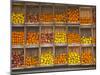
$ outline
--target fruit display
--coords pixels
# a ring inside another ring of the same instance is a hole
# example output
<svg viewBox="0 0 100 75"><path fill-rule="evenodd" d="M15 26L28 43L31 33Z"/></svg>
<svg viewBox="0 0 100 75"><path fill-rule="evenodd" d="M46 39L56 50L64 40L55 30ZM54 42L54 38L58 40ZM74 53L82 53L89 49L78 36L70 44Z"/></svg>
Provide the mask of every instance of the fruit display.
<svg viewBox="0 0 100 75"><path fill-rule="evenodd" d="M60 54L55 56L54 60L54 64L67 64L67 53L62 53Z"/></svg>
<svg viewBox="0 0 100 75"><path fill-rule="evenodd" d="M79 21L79 9L75 7L71 8L68 8L67 17L68 19L68 23L78 23Z"/></svg>
<svg viewBox="0 0 100 75"><path fill-rule="evenodd" d="M44 72L56 70L60 71L61 70L71 70L90 69L94 69L96 65L96 18L96 10L95 6L87 6L89 5L84 6L84 5L63 4L57 3L59 4L54 3L36 2L22 2L24 1L18 2L14 1L14 4L12 4L11 15L11 25L12 23L11 30L11 47L12 51L11 60L11 70L15 72L12 73L28 73L32 72L32 73L45 71Z"/></svg>
<svg viewBox="0 0 100 75"><path fill-rule="evenodd" d="M81 63L84 64L92 64L93 62L93 56L92 52L90 48L89 48L82 49L85 51L82 51L81 56Z"/></svg>
<svg viewBox="0 0 100 75"><path fill-rule="evenodd" d="M12 68L17 68L25 66L24 65L24 56L23 51L21 51L13 50L12 53L12 59L11 57L12 65L11 63Z"/></svg>
<svg viewBox="0 0 100 75"><path fill-rule="evenodd" d="M53 20L53 14L47 13L45 12L41 14L40 17L40 22L44 23L48 22L52 22Z"/></svg>
<svg viewBox="0 0 100 75"><path fill-rule="evenodd" d="M60 43L65 44L66 42L66 33L64 32L55 32L54 38L55 36L54 41L57 45L58 44Z"/></svg>
<svg viewBox="0 0 100 75"><path fill-rule="evenodd" d="M24 24L24 13L17 13L13 12L12 15L11 19L12 17L12 23L17 25L18 24Z"/></svg>
<svg viewBox="0 0 100 75"><path fill-rule="evenodd" d="M51 5L46 5L41 7L41 12L39 16L39 18L40 22L44 25L45 24L47 24L53 21L53 9Z"/></svg>
<svg viewBox="0 0 100 75"><path fill-rule="evenodd" d="M54 19L55 23L61 23L59 22L64 23L62 22L66 23L67 19L66 21L66 17L64 13L60 14L55 14Z"/></svg>
<svg viewBox="0 0 100 75"><path fill-rule="evenodd" d="M80 55L76 52L69 52L68 55L68 64L80 64Z"/></svg>
<svg viewBox="0 0 100 75"><path fill-rule="evenodd" d="M25 8L24 10L24 5L22 4L15 5L17 4L13 5L11 17L12 24L14 24L19 25L17 24L23 25L25 20L25 16L24 12Z"/></svg>
<svg viewBox="0 0 100 75"><path fill-rule="evenodd" d="M37 32L28 32L27 35L27 45L39 44L39 33Z"/></svg>
<svg viewBox="0 0 100 75"><path fill-rule="evenodd" d="M90 8L81 8L80 11L80 21L81 25L93 24L92 23L92 9Z"/></svg>
<svg viewBox="0 0 100 75"><path fill-rule="evenodd" d="M79 44L80 42L80 35L76 33L69 33L67 34L68 44L75 44L75 43Z"/></svg>
<svg viewBox="0 0 100 75"><path fill-rule="evenodd" d="M38 66L39 62L37 57L33 56L26 56L25 59L25 65L28 66Z"/></svg>
<svg viewBox="0 0 100 75"><path fill-rule="evenodd" d="M45 33L41 33L41 42L42 44L49 43L53 43L53 33L51 32L43 32Z"/></svg>
<svg viewBox="0 0 100 75"><path fill-rule="evenodd" d="M24 32L20 31L21 32L13 31L12 34L12 45L24 45Z"/></svg>
<svg viewBox="0 0 100 75"><path fill-rule="evenodd" d="M54 18L53 18L55 23L59 23L57 24L62 23L66 23L67 22L66 9L64 6L55 6L54 14Z"/></svg>
<svg viewBox="0 0 100 75"><path fill-rule="evenodd" d="M26 8L28 11L26 11L26 21L24 21L28 24L37 24L39 21L39 9L38 11L39 7L36 5L27 5Z"/></svg>
<svg viewBox="0 0 100 75"><path fill-rule="evenodd" d="M53 63L53 55L51 51L52 50L48 50L44 52L43 52L40 57L40 62L42 66L46 66L54 64Z"/></svg>
<svg viewBox="0 0 100 75"><path fill-rule="evenodd" d="M81 44L92 44L92 37L88 37L82 36L81 39Z"/></svg>
<svg viewBox="0 0 100 75"><path fill-rule="evenodd" d="M71 47L73 48L69 48L68 55L68 64L74 65L75 64L80 64L80 57L79 48L77 47Z"/></svg>
<svg viewBox="0 0 100 75"><path fill-rule="evenodd" d="M28 13L26 16L26 23L30 24L34 24L39 22L39 15L37 14Z"/></svg>

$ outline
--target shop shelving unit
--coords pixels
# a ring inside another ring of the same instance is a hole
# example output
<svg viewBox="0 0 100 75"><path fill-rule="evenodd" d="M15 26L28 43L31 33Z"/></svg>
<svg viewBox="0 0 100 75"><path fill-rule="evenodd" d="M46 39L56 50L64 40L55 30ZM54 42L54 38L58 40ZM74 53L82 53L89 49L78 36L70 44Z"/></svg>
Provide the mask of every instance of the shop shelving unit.
<svg viewBox="0 0 100 75"><path fill-rule="evenodd" d="M12 26L11 24L12 30L12 62L11 64L12 74L29 73L45 72L60 71L80 70L96 69L96 6L84 5L61 4L49 3L35 2L13 1L12 4L12 18L11 16L12 22L11 20ZM90 61L87 57L87 61L83 61L86 59L85 56L83 60L82 53L84 53L85 52L90 52L91 57L91 62L87 62ZM75 55L75 57L73 53L77 53ZM59 61L57 62L53 63L55 62L53 61ZM64 60L60 61L64 58ZM17 16L14 15L17 14ZM88 41L88 42L86 41L87 39ZM72 53L72 55L69 54ZM44 64L43 62L44 60Z"/></svg>

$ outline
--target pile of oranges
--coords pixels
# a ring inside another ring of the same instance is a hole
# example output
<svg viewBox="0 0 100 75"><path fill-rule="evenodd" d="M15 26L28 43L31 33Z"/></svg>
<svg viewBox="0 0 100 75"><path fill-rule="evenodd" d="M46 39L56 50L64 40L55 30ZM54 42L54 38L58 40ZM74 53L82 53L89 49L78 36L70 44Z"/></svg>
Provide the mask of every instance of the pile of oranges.
<svg viewBox="0 0 100 75"><path fill-rule="evenodd" d="M15 45L24 45L24 32L18 32L14 31L13 33L12 31L12 44Z"/></svg>
<svg viewBox="0 0 100 75"><path fill-rule="evenodd" d="M38 66L39 63L38 58L33 56L34 57L30 56L26 56L25 61L25 65L28 66Z"/></svg>
<svg viewBox="0 0 100 75"><path fill-rule="evenodd" d="M61 13L63 14L55 14L54 19L54 21L59 23L60 22L64 22L64 24L67 20L65 14L66 13Z"/></svg>
<svg viewBox="0 0 100 75"><path fill-rule="evenodd" d="M55 56L54 60L54 64L67 64L67 54L66 53L62 53L60 54L56 56Z"/></svg>
<svg viewBox="0 0 100 75"><path fill-rule="evenodd" d="M68 44L77 43L79 44L80 42L80 35L76 33L68 33L67 36L68 40Z"/></svg>
<svg viewBox="0 0 100 75"><path fill-rule="evenodd" d="M28 32L27 35L27 45L39 44L39 33L37 32Z"/></svg>
<svg viewBox="0 0 100 75"><path fill-rule="evenodd" d="M91 24L92 22L91 18L85 17L81 18L80 19L81 24Z"/></svg>
<svg viewBox="0 0 100 75"><path fill-rule="evenodd" d="M53 20L53 14L47 13L42 13L40 16L40 22L52 22Z"/></svg>
<svg viewBox="0 0 100 75"><path fill-rule="evenodd" d="M82 62L80 63L85 64L92 64L93 62L93 56L91 51L85 51L80 55L82 55L81 58Z"/></svg>
<svg viewBox="0 0 100 75"><path fill-rule="evenodd" d="M68 12L67 16L68 18L68 22L71 23L75 23L79 22L79 12L78 8L69 8L67 14Z"/></svg>

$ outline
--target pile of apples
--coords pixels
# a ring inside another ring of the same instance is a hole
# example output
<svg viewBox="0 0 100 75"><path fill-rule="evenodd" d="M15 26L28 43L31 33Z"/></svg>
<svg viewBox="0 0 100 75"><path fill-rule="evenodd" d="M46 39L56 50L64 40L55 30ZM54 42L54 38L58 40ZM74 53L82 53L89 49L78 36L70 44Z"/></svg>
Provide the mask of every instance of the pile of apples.
<svg viewBox="0 0 100 75"><path fill-rule="evenodd" d="M39 15L38 14L28 13L26 15L26 23L31 24L38 23L39 21Z"/></svg>
<svg viewBox="0 0 100 75"><path fill-rule="evenodd" d="M53 33L51 32L43 32L45 33L41 33L41 44L52 43L53 43Z"/></svg>
<svg viewBox="0 0 100 75"><path fill-rule="evenodd" d="M11 57L12 65L11 63L12 68L17 68L25 66L24 65L24 52L22 51L12 51L12 59Z"/></svg>

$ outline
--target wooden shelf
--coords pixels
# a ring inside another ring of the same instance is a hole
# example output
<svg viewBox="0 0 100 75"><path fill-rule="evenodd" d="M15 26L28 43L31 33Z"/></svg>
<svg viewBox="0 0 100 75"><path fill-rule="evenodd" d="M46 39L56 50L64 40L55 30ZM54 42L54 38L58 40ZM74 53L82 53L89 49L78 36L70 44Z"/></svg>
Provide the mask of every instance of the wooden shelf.
<svg viewBox="0 0 100 75"><path fill-rule="evenodd" d="M53 47L53 44L41 44L43 45L39 45L42 47Z"/></svg>
<svg viewBox="0 0 100 75"><path fill-rule="evenodd" d="M13 27L17 27L17 28L19 27L21 29L20 27L23 27L24 31L24 38L25 36L24 40L25 39L24 43L26 43L27 37L27 31L28 33L27 27L31 27L33 28L32 30L35 31L36 26L38 29L38 30L36 29L39 34L39 36L41 36L42 28L43 27L52 27L52 31L51 31L53 34L53 38L55 38L54 34L55 34L56 27L60 27L58 28L62 27L64 28L65 26L65 30L64 30L66 34L71 32L68 31L68 28L72 28L70 27L74 28L79 27L77 28L78 30L79 35L81 35L81 29L84 28L84 30L88 28L90 28L91 30L91 34L93 34L92 29L95 28L96 28L96 25L90 24L80 24L80 22L75 23L65 22L55 22L54 20L51 22L40 22L40 21L36 23L26 23L26 22L22 25L19 24L17 25L12 24L11 29L13 29ZM95 69L96 67L96 65L86 64L87 65L77 64L71 64L65 63L67 64L56 64L50 65L44 66L46 65L41 66L41 65L34 67L36 66L26 66L18 68L12 68L12 74L30 73L45 72L60 71L67 71L78 70L82 70ZM53 51L52 51L55 56L56 47L62 47L66 48L67 51L68 47L74 47L78 46L80 47L80 51L81 53L81 48L84 47L90 47L92 48L97 46L94 44L67 44L69 43L61 44L57 44L53 43L51 44L44 44L34 45L36 44L32 45L27 45L27 44L22 46L20 45L12 45L12 48L22 48L24 49L24 53L27 49L28 48L40 48L35 50L40 50L37 52L39 52L38 56L40 57L41 51L43 47L52 47ZM24 12L25 14L28 9L26 9L27 4L28 5L32 5L36 4L34 5L39 6L39 15L40 15L42 11L41 12L42 8L41 10L42 5L47 5L48 7L48 5L52 7L53 11L52 12L54 16L55 12L55 8L53 8L55 4L44 3L34 2L30 2L32 3L28 2L24 3L22 2L21 4L23 3L23 5L25 5L24 9L25 7L25 11ZM79 7L81 7L81 5L76 5ZM17 1L19 0L15 0L13 1ZM16 5L18 4L16 3L15 3ZM83 4L82 7L84 7ZM66 6L67 8L69 7L67 6ZM89 8L91 8L90 5ZM17 29L13 30L16 31L16 30ZM74 5L69 5L72 6ZM40 37L39 40L41 39ZM24 56L25 58L25 53ZM31 31L31 29L29 30ZM58 31L60 31L59 29ZM25 19L26 21L26 18ZM74 34L74 31L73 32ZM92 35L91 36L92 38Z"/></svg>
<svg viewBox="0 0 100 75"><path fill-rule="evenodd" d="M69 47L80 46L80 44L68 44Z"/></svg>
<svg viewBox="0 0 100 75"><path fill-rule="evenodd" d="M92 47L92 44L81 44L82 47Z"/></svg>
<svg viewBox="0 0 100 75"><path fill-rule="evenodd" d="M15 70L13 68L12 73L13 74L24 74L33 73L37 73L50 72L55 72L66 71L70 71L83 70L91 70L96 69L96 65L58 65L60 66L56 66L42 67L28 68Z"/></svg>
<svg viewBox="0 0 100 75"><path fill-rule="evenodd" d="M24 25L12 25L12 27L24 27Z"/></svg>
<svg viewBox="0 0 100 75"><path fill-rule="evenodd" d="M67 44L55 44L55 46L67 46Z"/></svg>
<svg viewBox="0 0 100 75"><path fill-rule="evenodd" d="M24 48L24 45L12 45L12 48Z"/></svg>
<svg viewBox="0 0 100 75"><path fill-rule="evenodd" d="M26 45L26 48L39 48L39 45Z"/></svg>

